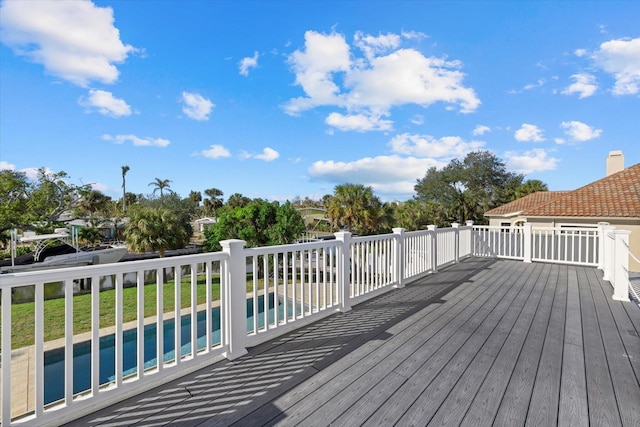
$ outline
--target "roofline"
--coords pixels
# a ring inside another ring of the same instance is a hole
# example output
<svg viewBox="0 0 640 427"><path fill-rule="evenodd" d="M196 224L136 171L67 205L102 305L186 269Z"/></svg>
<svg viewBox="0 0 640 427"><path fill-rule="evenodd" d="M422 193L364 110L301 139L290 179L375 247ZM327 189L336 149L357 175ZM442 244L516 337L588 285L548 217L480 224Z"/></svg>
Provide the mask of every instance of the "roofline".
<svg viewBox="0 0 640 427"><path fill-rule="evenodd" d="M636 220L640 221L640 217L609 217L593 216L557 215L552 215L554 216L548 215L544 216L540 215L521 215L525 218L533 218L556 219L589 219L602 221L609 220L625 220L627 221L632 220Z"/></svg>

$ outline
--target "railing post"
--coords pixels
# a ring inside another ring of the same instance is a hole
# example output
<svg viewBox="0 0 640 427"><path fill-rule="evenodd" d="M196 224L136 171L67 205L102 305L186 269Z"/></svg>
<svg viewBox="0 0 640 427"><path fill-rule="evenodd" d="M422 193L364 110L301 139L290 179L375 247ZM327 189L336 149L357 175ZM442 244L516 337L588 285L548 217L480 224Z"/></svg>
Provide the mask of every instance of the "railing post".
<svg viewBox="0 0 640 427"><path fill-rule="evenodd" d="M437 260L437 251L438 249L437 244L436 225L431 224L427 226L428 231L430 232L431 238L430 257L431 255L431 268L433 273L437 273L438 269Z"/></svg>
<svg viewBox="0 0 640 427"><path fill-rule="evenodd" d="M454 230L454 263L459 263L459 249L460 244L459 229L459 223L455 222L451 224L451 225Z"/></svg>
<svg viewBox="0 0 640 427"><path fill-rule="evenodd" d="M620 230L618 229L613 231L615 239L614 248L614 284L614 290L613 299L620 301L630 301L629 296L629 272L628 268L629 262L629 235L632 233L628 230Z"/></svg>
<svg viewBox="0 0 640 427"><path fill-rule="evenodd" d="M524 237L523 235L524 241L523 246L524 263L531 263L532 261L533 244L532 227L532 223L525 223L523 231Z"/></svg>
<svg viewBox="0 0 640 427"><path fill-rule="evenodd" d="M475 243L474 240L474 232L473 227L474 221L470 220L466 220L466 226L470 228L469 239L469 252L470 256L474 256Z"/></svg>
<svg viewBox="0 0 640 427"><path fill-rule="evenodd" d="M229 255L227 272L224 285L225 286L224 301L222 301L225 307L224 313L226 320L227 341L226 345L227 351L223 354L227 359L232 360L236 359L247 353L246 344L247 327L246 308L246 258L244 253L244 249L246 242L242 240L232 239L220 241L223 252Z"/></svg>
<svg viewBox="0 0 640 427"><path fill-rule="evenodd" d="M615 261L615 236L613 233L616 228L610 225L604 225L603 230L604 240L605 238L603 249L603 280L609 281L613 284L615 280L614 259Z"/></svg>
<svg viewBox="0 0 640 427"><path fill-rule="evenodd" d="M351 232L335 232L336 240L340 242L338 249L338 273L337 277L338 285L338 289L340 297L339 310L342 312L347 312L351 310L350 299L350 256L351 236Z"/></svg>
<svg viewBox="0 0 640 427"><path fill-rule="evenodd" d="M604 228L610 224L607 222L598 222L598 264L597 268L601 270L605 270L605 242L606 236L605 231L607 230Z"/></svg>
<svg viewBox="0 0 640 427"><path fill-rule="evenodd" d="M393 228L392 230L395 236L394 242L395 242L394 248L395 254L393 258L394 266L394 274L396 275L395 280L397 283L396 288L404 288L405 265L405 261L404 238L405 228Z"/></svg>

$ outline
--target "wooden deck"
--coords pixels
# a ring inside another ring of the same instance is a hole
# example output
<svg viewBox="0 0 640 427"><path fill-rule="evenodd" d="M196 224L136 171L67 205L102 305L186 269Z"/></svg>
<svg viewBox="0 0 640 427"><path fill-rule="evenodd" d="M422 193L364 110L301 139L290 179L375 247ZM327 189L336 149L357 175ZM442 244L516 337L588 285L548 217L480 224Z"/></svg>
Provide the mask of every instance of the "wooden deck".
<svg viewBox="0 0 640 427"><path fill-rule="evenodd" d="M640 425L640 309L637 304L612 301L612 287L601 279L601 272L593 268L472 258L412 284L359 305L346 314L339 313L252 349L240 360L222 362L74 422L78 426L248 425L369 426L405 425L532 426Z"/></svg>

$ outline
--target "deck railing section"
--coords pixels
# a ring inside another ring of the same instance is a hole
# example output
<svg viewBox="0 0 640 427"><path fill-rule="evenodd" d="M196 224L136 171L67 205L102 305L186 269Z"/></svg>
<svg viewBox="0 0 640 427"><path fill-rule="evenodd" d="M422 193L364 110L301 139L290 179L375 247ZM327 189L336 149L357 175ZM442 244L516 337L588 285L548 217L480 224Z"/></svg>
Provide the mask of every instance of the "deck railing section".
<svg viewBox="0 0 640 427"><path fill-rule="evenodd" d="M427 274L470 255L521 259L525 261L567 262L599 266L614 286L616 298L624 299L624 273L628 271L620 259L628 248L628 233L601 224L597 230L535 230L529 225L507 228L474 227L469 223L441 229L431 226L426 230L407 232L399 227L386 235L355 237L348 232L335 233L335 240L246 249L242 240L223 240L221 252L133 262L4 275L0 276L1 304L1 426L24 423L56 425L106 406L149 387L158 385L224 357L234 359L246 354L248 347L338 311L349 311L351 306ZM32 343L12 350L12 317L18 305L12 305L15 295L24 294L32 290ZM58 395L50 396L51 376L47 374L47 351L57 352L54 376L65 378ZM57 309L58 323L64 324L60 339L52 343L49 334L52 323L46 313ZM61 304L44 301L52 286L60 288L63 295ZM87 333L81 335L74 318L89 313ZM76 358L79 346L87 349L84 363ZM111 325L99 324L107 311L111 312ZM114 345L105 353L105 337ZM77 378L89 379L84 385L75 382ZM28 355L26 363L19 363L23 353ZM21 398L30 405L14 405Z"/></svg>
<svg viewBox="0 0 640 427"><path fill-rule="evenodd" d="M629 279L629 231L616 229L607 223L599 223L597 227L535 227L531 225L502 227L473 226L473 255L478 256L518 259L527 262L537 261L542 262L593 266L603 270L604 279L610 281L614 288L613 299L628 301L629 292L633 291Z"/></svg>
<svg viewBox="0 0 640 427"><path fill-rule="evenodd" d="M629 278L629 241L630 231L626 230L619 230L603 222L598 224L598 230L601 237L599 245L599 249L602 254L599 259L598 268L603 269L603 278L611 283L614 288L613 300L629 301L629 292L635 292L631 285Z"/></svg>
<svg viewBox="0 0 640 427"><path fill-rule="evenodd" d="M518 227L514 226L504 227L473 226L474 234L473 238L474 244L474 255L477 256L524 260L525 254L524 255L525 240L524 227Z"/></svg>
<svg viewBox="0 0 640 427"><path fill-rule="evenodd" d="M58 424L112 403L146 387L155 386L223 357L234 359L246 353L246 348L336 311L348 311L353 305L426 274L471 253L471 226L406 232L395 228L393 234L356 237L347 232L336 233L336 239L270 247L245 248L245 241L223 240L221 252L112 264L2 275L0 279L1 301L1 388L0 421L4 427L15 423ZM12 313L27 306L12 304L19 299L32 301L30 322L33 338L25 343L12 336ZM53 330L49 314L56 315L63 326L58 337L50 337ZM44 302L53 289L58 299ZM53 384L53 377L63 378L62 384ZM86 315L88 324L77 321Z"/></svg>
<svg viewBox="0 0 640 427"><path fill-rule="evenodd" d="M1 275L0 286L2 294L0 375L2 400L0 418L3 426L9 426L21 416L29 416L23 421L41 425L60 422L69 411L56 411L61 407L80 413L93 411L97 404L109 402L134 390L163 383L180 371L183 376L185 369L198 369L198 360L210 361L212 357L222 357L226 350L225 333L227 312L220 302L226 299L227 285L225 279L228 256L222 252L171 258ZM30 329L22 329L21 336L12 336L14 314L17 321L33 325ZM31 299L30 303L12 305L12 299L17 297ZM51 301L46 296L52 293L63 296ZM31 317L20 314L27 310Z"/></svg>
<svg viewBox="0 0 640 427"><path fill-rule="evenodd" d="M537 227L531 229L532 237L532 261L574 264L593 266L598 266L598 243L599 233L597 228L565 228Z"/></svg>

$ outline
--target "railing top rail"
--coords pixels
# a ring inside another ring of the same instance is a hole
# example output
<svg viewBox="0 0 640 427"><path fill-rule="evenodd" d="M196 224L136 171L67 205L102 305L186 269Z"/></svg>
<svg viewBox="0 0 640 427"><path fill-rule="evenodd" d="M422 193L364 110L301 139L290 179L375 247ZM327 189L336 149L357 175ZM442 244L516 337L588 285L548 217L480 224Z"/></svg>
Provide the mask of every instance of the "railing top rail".
<svg viewBox="0 0 640 427"><path fill-rule="evenodd" d="M453 228L436 228L434 231L438 234L455 233L457 229Z"/></svg>
<svg viewBox="0 0 640 427"><path fill-rule="evenodd" d="M559 227L537 226L532 227L532 231L551 231L574 232L585 232L594 233L594 234L598 233L598 228L585 226L586 227Z"/></svg>
<svg viewBox="0 0 640 427"><path fill-rule="evenodd" d="M107 276L115 274L146 270L152 270L160 268L178 266L216 261L222 261L228 259L228 254L221 252L210 252L198 254L184 255L177 257L160 258L95 265L59 268L25 272L0 274L0 288L43 282L48 283L57 282L74 278L84 278L96 276Z"/></svg>
<svg viewBox="0 0 640 427"><path fill-rule="evenodd" d="M384 234L380 235L362 236L354 237L352 238L352 242L374 241L378 241L387 240L395 238L396 234Z"/></svg>
<svg viewBox="0 0 640 427"><path fill-rule="evenodd" d="M411 237L416 236L429 234L432 231L430 230L416 230L414 231L409 231L405 233L405 237Z"/></svg>
<svg viewBox="0 0 640 427"><path fill-rule="evenodd" d="M263 255L288 252L294 252L315 249L325 248L338 246L338 240L322 240L324 241L309 242L295 243L284 245L258 247L246 248L245 252L248 256Z"/></svg>

